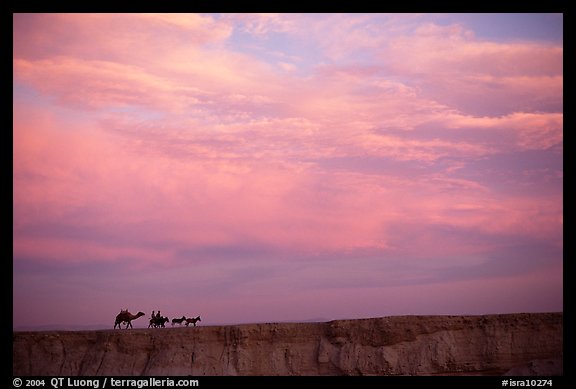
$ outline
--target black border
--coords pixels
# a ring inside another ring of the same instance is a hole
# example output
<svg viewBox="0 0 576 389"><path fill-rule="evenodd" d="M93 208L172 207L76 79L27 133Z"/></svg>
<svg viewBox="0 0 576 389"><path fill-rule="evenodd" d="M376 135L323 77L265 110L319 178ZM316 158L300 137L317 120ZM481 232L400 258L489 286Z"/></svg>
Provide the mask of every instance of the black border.
<svg viewBox="0 0 576 389"><path fill-rule="evenodd" d="M345 2L341 1L291 1L287 2L264 0L227 1L177 0L145 0L138 2L115 1L107 0L87 2L61 2L29 1L13 2L10 7L12 12L48 12L52 13L89 12L101 12L105 13L122 12L194 12L198 13L209 12L237 12L241 13L256 12L283 12L360 13L364 12L423 13L488 12L486 13L506 12L539 13L539 12L562 13L568 10L569 0L549 0L540 2L511 0L474 2L438 0L434 1L427 0L411 1L388 1L358 0Z"/></svg>
<svg viewBox="0 0 576 389"><path fill-rule="evenodd" d="M366 0L342 3L333 2L300 4L294 2L242 1L214 2L190 0L143 1L136 4L120 1L78 2L40 2L36 0L15 2L2 5L2 43L3 85L8 85L8 73L12 68L12 14L32 12L138 12L396 12L554 12L563 13L566 29L571 31L572 11L567 0L550 0L543 2L518 2L503 0L497 3L457 3L442 1L406 2L378 2ZM564 261L564 328L570 331L564 331L564 377L505 377L483 376L350 377L180 377L198 379L201 387L219 387L223 385L272 385L277 383L288 384L319 384L333 386L379 385L389 384L395 387L403 385L432 385L444 388L461 388L470 384L488 388L502 387L502 380L551 379L555 388L569 386L565 384L571 381L576 363L574 356L574 336L570 330L576 328L571 313L573 305L573 284L567 276L572 274L574 256L570 246L565 244L568 261ZM2 154L4 171L11 169L4 182L12 182L12 131L7 131L13 119L11 106L6 103L11 100L10 89L4 88L7 97L3 106L5 111L3 117L10 121L4 128L3 150ZM13 192L6 189L2 192L4 197L3 220L6 224L2 230L6 241L2 245L6 251L5 259L11 258L9 269L13 271L12 256L12 217ZM564 33L564 40L569 50L565 51L564 65L567 70L564 75L565 85L570 86L564 89L565 101L573 102L575 80L571 72L574 68L574 34ZM570 144L574 127L572 111L565 109L564 142ZM564 213L573 216L571 188L565 184ZM572 217L564 217L564 236L570 236ZM570 171L571 164L564 153L564 174ZM45 379L48 377L20 377L24 379ZM103 377L82 377L88 380ZM8 282L12 291L13 278ZM7 375L12 378L12 367L10 371ZM4 322L12 325L12 320ZM11 294L10 308L13 303ZM13 314L10 309L10 320ZM11 352L8 360L12 360Z"/></svg>

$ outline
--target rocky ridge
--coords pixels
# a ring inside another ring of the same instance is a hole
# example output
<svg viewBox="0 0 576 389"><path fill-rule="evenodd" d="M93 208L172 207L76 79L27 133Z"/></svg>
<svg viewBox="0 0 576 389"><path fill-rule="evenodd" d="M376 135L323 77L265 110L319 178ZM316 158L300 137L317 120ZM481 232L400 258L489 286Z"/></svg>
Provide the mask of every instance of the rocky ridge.
<svg viewBox="0 0 576 389"><path fill-rule="evenodd" d="M471 316L403 316L333 321L322 323L275 323L153 329L72 331L13 332L13 375L18 376L32 375L49 376L127 376L279 375L562 375L563 347L563 313L524 313L514 314Z"/></svg>

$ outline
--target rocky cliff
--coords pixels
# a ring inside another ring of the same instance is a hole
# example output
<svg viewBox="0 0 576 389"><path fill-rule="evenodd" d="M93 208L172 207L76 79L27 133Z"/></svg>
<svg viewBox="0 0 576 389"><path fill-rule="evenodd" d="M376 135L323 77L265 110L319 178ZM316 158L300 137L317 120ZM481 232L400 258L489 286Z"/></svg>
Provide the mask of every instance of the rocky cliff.
<svg viewBox="0 0 576 389"><path fill-rule="evenodd" d="M429 375L562 375L563 345L563 313L535 313L474 316L404 316L349 320L339 320L323 323L275 323L181 328L78 331L13 332L13 372L15 376L32 375L89 376L108 375L163 375Z"/></svg>

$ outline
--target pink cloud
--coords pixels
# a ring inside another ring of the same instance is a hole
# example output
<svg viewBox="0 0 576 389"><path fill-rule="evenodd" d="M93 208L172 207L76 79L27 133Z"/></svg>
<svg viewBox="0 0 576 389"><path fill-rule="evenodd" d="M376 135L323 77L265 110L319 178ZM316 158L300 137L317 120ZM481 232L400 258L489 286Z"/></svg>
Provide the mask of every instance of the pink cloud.
<svg viewBox="0 0 576 389"><path fill-rule="evenodd" d="M526 150L535 149L545 149L563 142L563 113L525 113L517 112L511 114L499 117L476 117L460 115L448 115L443 124L451 128L472 127L497 130L501 133L511 132L515 135L514 144L507 143L504 145L508 148L515 147Z"/></svg>
<svg viewBox="0 0 576 389"><path fill-rule="evenodd" d="M460 26L440 26L429 24L416 30L414 35L393 38L388 46L383 49L381 54L389 70L404 77L411 76L413 84L422 86L424 95L443 103L461 107L460 109L484 109L477 101L484 96L490 96L490 100L483 104L495 108L499 106L509 111L531 110L537 107L545 107L551 110L560 110L562 105L562 87L563 53L562 47L543 43L503 42L494 42L482 41Z"/></svg>
<svg viewBox="0 0 576 389"><path fill-rule="evenodd" d="M448 141L439 139L425 140L408 140L404 137L387 135L372 133L368 133L357 137L358 144L359 148L357 152L358 155L374 155L390 157L397 160L406 161L413 160L423 162L431 162L447 156L455 157L462 156L473 158L489 154L491 154L490 148L485 146L466 142Z"/></svg>
<svg viewBox="0 0 576 389"><path fill-rule="evenodd" d="M77 263L92 262L96 260L100 263L110 261L115 261L130 262L134 268L139 266L133 266L135 258L140 263L160 265L160 267L169 265L173 258L173 253L169 250L155 250L148 247L144 248L134 247L113 247L108 244L67 238L63 239L53 238L41 238L34 236L35 237L15 238L13 241L13 250L16 255L25 258L33 258L41 262L52 263Z"/></svg>
<svg viewBox="0 0 576 389"><path fill-rule="evenodd" d="M71 57L55 57L48 60L36 61L15 59L15 77L47 92L66 102L80 104L94 108L118 105L134 105L148 107L164 112L193 115L203 119L201 124L241 121L253 129L253 123L295 120L312 122L318 133L333 134L337 130L343 136L355 139L357 134L367 140L366 145L373 141L384 146L379 150L388 150L387 154L406 159L435 157L421 153L425 150L432 150L442 142L448 150L482 149L486 147L460 143L450 145L445 141L412 141L412 145L402 145L402 150L394 151L394 136L377 136L369 132L372 128L411 129L440 117L453 115L453 109L428 97L417 87L376 75L377 67L319 67L316 75L305 83L292 87L293 81L302 81L297 78L284 79L283 74L275 74L271 66L237 53L224 50L206 50L177 43L174 50L160 58L152 49L147 52L146 68L139 64L84 60ZM440 27L428 24L415 32L406 48L420 47L429 51L409 51L420 59L432 56L431 61L442 61L445 56L440 56L433 48L439 45L455 52L453 59L469 65L471 55L465 53L477 50L479 55L504 52L511 55L528 52L532 53L547 49L528 44L509 51L507 45L479 42L459 26ZM480 75L466 81L466 76L458 81L467 83L464 88L447 88L451 81L446 79L446 89L463 91L474 86L476 93L492 83L499 83L512 95L532 96L531 90L539 89L538 99L558 99L562 76L548 77L531 77L520 69L521 76ZM135 17L143 23L175 24L179 30L217 22L207 17L163 15L148 15ZM363 21L351 19L350 24L338 25L344 32ZM518 142L527 146L539 136L535 134ZM408 60L402 67L402 72L409 72L413 62ZM132 51L144 50L137 41ZM552 82L549 92L541 83ZM284 117L270 120L265 114ZM436 74L432 65L429 73L433 79ZM268 15L264 19L276 20L277 16ZM336 149L329 143L324 151ZM538 58L551 57L544 51ZM64 21L74 23L76 19L72 18ZM534 70L541 66L534 63ZM445 66L440 62L434 66Z"/></svg>
<svg viewBox="0 0 576 389"><path fill-rule="evenodd" d="M258 37L264 37L273 32L282 32L293 31L294 27L294 20L298 20L298 16L293 14L265 13L237 13L235 14L227 14L223 15L223 19L230 21L235 24L242 31L249 33Z"/></svg>
<svg viewBox="0 0 576 389"><path fill-rule="evenodd" d="M39 88L65 101L99 107L118 103L145 106L164 110L181 112L200 105L214 107L220 103L220 98L238 94L251 95L258 90L266 91L266 78L273 74L274 67L253 59L245 55L218 46L204 47L208 43L213 44L227 38L232 31L229 22L206 16L182 14L107 15L91 14L83 15L65 14L31 16L33 23L25 24L28 20L21 16L22 22L17 24L16 37L27 43L18 46L14 59L15 77ZM58 51L49 55L36 55L52 42L58 42ZM40 30L44 31L43 35L32 33ZM84 44L89 37L89 47Z"/></svg>
<svg viewBox="0 0 576 389"><path fill-rule="evenodd" d="M148 13L146 14L139 14L135 17L145 21L149 21L153 23L164 24L176 27L180 29L190 31L195 35L191 35L193 42L204 43L215 41L221 41L229 37L232 32L232 26L228 23L222 20L218 21L211 17L197 14L187 13ZM135 16L133 15L129 16L125 15L126 19Z"/></svg>
<svg viewBox="0 0 576 389"><path fill-rule="evenodd" d="M194 14L100 14L94 13L72 14L18 14L14 14L15 32L15 57L42 58L46 56L61 55L80 57L86 59L97 58L127 62L134 64L143 59L166 54L174 45L179 46L195 47L209 43L217 43L226 39L232 33L232 27L228 22L210 17Z"/></svg>
<svg viewBox="0 0 576 389"><path fill-rule="evenodd" d="M541 198L536 202L531 198L512 197L487 200L482 196L459 196L449 201L444 196L421 206L422 210L428 208L425 213L431 218L427 222L436 222L458 228L475 229L489 234L500 235L521 235L530 236L536 239L552 241L561 246L561 237L563 207L556 197Z"/></svg>
<svg viewBox="0 0 576 389"><path fill-rule="evenodd" d="M25 230L26 226L58 220L73 224L80 228L102 228L109 224L119 233L135 224L160 223L167 218L173 221L170 230L158 231L153 239L175 242L180 245L208 245L236 243L246 238L281 247L289 247L296 244L306 247L332 247L364 245L367 238L363 235L370 230L365 221L354 221L354 212L344 204L344 211L326 209L335 215L327 219L317 214L318 204L310 208L306 201L289 204L290 197L303 199L316 195L298 187L308 185L314 178L299 164L282 163L263 165L257 162L199 159L195 161L170 157L170 149L161 155L134 145L126 148L110 134L84 131L75 133L72 124L56 120L43 120L42 125L28 114L25 125L16 121L14 150L15 182L15 228ZM16 254L24 254L25 244L15 246ZM78 250L58 251L63 255L67 252L74 257ZM312 237L312 231L323 231L320 236ZM33 211L40 208L47 210L38 214ZM334 195L326 192L327 202ZM123 249L118 251L118 257L122 256Z"/></svg>
<svg viewBox="0 0 576 389"><path fill-rule="evenodd" d="M17 79L32 85L46 93L57 96L65 104L71 104L86 108L104 108L114 106L122 106L137 105L155 108L174 109L174 105L179 103L172 98L173 93L180 91L181 100L180 105L185 106L193 104L198 100L193 95L199 92L193 88L189 89L178 87L168 80L157 77L137 67L112 62L98 61L87 61L64 57L47 60L36 61L14 60L14 74Z"/></svg>
<svg viewBox="0 0 576 389"><path fill-rule="evenodd" d="M562 74L563 64L563 51L561 47L544 44L516 42L504 43L484 41L474 37L473 33L458 25L440 26L433 24L427 24L415 30L415 35L395 38L390 45L391 51L401 57L403 62L393 61L404 73L435 74L448 76L454 72L470 74L484 74L498 76L522 75L527 76L556 76Z"/></svg>
<svg viewBox="0 0 576 389"><path fill-rule="evenodd" d="M441 312L464 309L466 301L490 308L480 295L484 281L504 293L507 281L519 293L528 290L532 275L546 267L540 254L555 264L539 286L550 301L559 301L550 283L558 281L558 255L562 250L562 48L548 43L487 41L458 25L421 24L428 16L338 15L189 15L185 14L99 15L15 15L13 159L14 259L20 279L39 277L27 268L37 263L63 279L75 279L84 267L114 275L114 281L95 277L93 287L127 278L129 270L140 270L133 296L126 292L131 306L146 299L160 305L166 300L148 289L156 277L171 291L174 283L189 294L202 295L212 316L226 320L216 307L234 310L244 320L291 319L278 308L279 301L294 308L312 294L319 297L300 311L315 316L347 315L341 295L355 308L352 315L422 312L428 306L420 300L422 294L441 300L463 291L469 280L477 295L447 303L436 305ZM46 280L37 290L55 288L53 300L70 295L67 288ZM32 302L29 291L17 288L18 295ZM170 310L186 302L179 295ZM240 310L243 300L256 303ZM385 302L369 296L386 295ZM72 296L69 303L81 310Z"/></svg>
<svg viewBox="0 0 576 389"><path fill-rule="evenodd" d="M157 133L135 128L134 139L111 132L101 132L96 126L90 131L74 132L76 124L55 119L51 114L29 114L15 122L15 227L22 227L56 219L66 220L79 226L100 228L111 223L118 234L138 223L163 226L166 219L171 220L171 227L145 234L154 242L171 242L179 247L238 244L244 241L256 241L279 248L299 247L302 251L371 248L387 249L396 247L385 232L397 223L412 219L426 225L435 224L469 229L492 234L520 233L533 236L556 236L563 207L553 197L544 202L514 197L491 198L490 189L474 181L444 177L401 178L388 175L372 176L361 173L325 171L314 164L299 161L308 157L328 157L336 155L385 157L401 161L433 162L444 156L479 157L493 152L482 145L441 140L409 140L399 137L358 132L354 137L330 140L318 134L319 129L310 121L295 119L254 121L245 125L228 125L208 129L219 129L222 142L199 142L207 133L186 133L178 126L164 128L161 138ZM536 120L535 128L541 128L540 121L556 123L561 117L518 115L504 119L453 117L453 125L521 129ZM138 253L138 247L127 247L106 251L101 255L123 257L128 252ZM107 121L106 127L119 128L135 124ZM75 218L79 211L91 217L89 221ZM77 250L60 251L76 257ZM19 254L25 245L16 245L15 252ZM101 252L95 242L93 252Z"/></svg>
<svg viewBox="0 0 576 389"><path fill-rule="evenodd" d="M142 149L124 148L108 136L67 133L59 133L66 123L43 121L43 133L36 132L31 136L24 127L18 126L15 135L15 228L19 230L38 223L47 223L48 229L53 220L75 224L79 228L101 229L110 224L112 231L121 235L133 225L141 223L163 225L162 219L171 219L172 228L155 231L153 237L146 234L153 241L172 242L180 247L199 245L236 244L243 240L256 241L280 248L299 247L303 250L335 250L339 248L384 247L386 243L380 229L387 219L386 213L369 211L373 208L396 200L385 193L381 182L350 174L329 177L299 164L271 164L264 166L249 161L230 163L226 161L199 160L195 162L170 158L163 154L136 154ZM65 257L68 261L80 258L80 244L72 239L68 245L56 238L41 240L36 246L24 238L15 242L15 254L30 255L53 250L51 258ZM84 245L91 258L97 256L124 258L129 253L137 255L141 249L129 246L107 249L95 242ZM170 252L139 256L143 260L170 257ZM324 182L320 193L314 182ZM29 116L31 128L38 128L33 119ZM78 219L85 214L91 219ZM36 214L37 208L45 211Z"/></svg>

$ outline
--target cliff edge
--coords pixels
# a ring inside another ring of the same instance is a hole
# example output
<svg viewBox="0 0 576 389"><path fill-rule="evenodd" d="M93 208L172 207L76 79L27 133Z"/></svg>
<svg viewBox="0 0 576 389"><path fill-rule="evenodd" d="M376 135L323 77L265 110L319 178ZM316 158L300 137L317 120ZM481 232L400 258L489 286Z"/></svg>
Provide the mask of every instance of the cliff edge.
<svg viewBox="0 0 576 389"><path fill-rule="evenodd" d="M13 375L68 376L97 376L238 375L524 375L562 375L563 345L563 313L526 313L476 316L403 316L333 321L322 323L276 323L176 328L78 331L13 332Z"/></svg>

